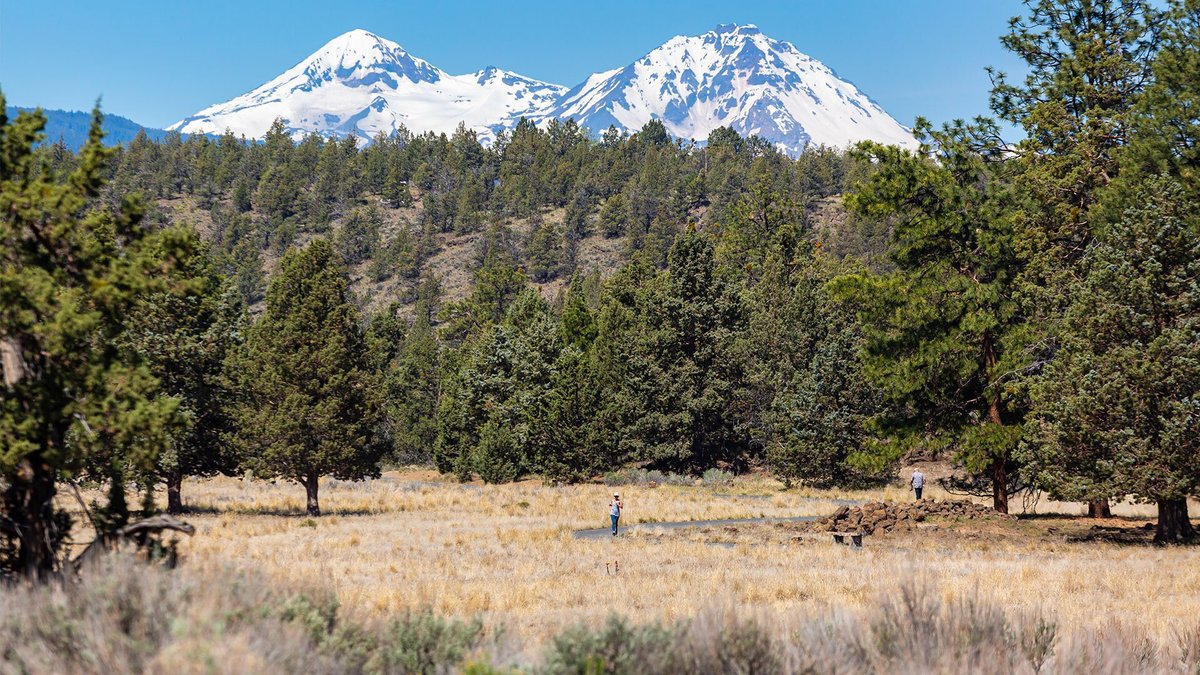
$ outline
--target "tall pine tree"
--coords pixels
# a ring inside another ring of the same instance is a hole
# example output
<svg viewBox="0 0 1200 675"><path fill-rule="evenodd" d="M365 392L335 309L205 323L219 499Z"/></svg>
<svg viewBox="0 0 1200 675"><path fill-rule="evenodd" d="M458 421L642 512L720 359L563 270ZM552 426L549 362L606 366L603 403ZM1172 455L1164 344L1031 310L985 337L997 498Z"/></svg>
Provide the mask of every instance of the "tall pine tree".
<svg viewBox="0 0 1200 675"><path fill-rule="evenodd" d="M879 466L899 459L906 449L923 443L952 449L970 472L990 482L994 509L1007 513L1013 452L1019 440L1025 405L1009 388L1023 352L1024 327L1019 307L1013 298L1013 287L1021 266L1014 248L1013 218L1003 166L978 150L995 131L992 126L955 124L935 133L923 122L917 129L932 144L919 153L871 143L862 145L859 153L877 164L875 173L847 199L851 209L868 218L892 219L894 229L889 253L896 270L889 273L848 275L835 281L835 289L845 299L858 303L865 339L864 362L866 374L897 404L879 423L890 442L880 446L867 463Z"/></svg>

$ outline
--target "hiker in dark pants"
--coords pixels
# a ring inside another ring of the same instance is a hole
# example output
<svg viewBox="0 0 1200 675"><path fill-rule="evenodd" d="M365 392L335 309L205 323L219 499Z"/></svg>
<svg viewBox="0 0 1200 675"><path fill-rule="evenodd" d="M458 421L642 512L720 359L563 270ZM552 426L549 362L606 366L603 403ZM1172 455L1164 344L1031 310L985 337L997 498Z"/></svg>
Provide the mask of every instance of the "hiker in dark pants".
<svg viewBox="0 0 1200 675"><path fill-rule="evenodd" d="M919 502L922 498L922 494L925 478L923 474L919 469L915 469L911 479L911 484L915 494L915 499Z"/></svg>
<svg viewBox="0 0 1200 675"><path fill-rule="evenodd" d="M619 494L614 492L612 500L610 503L610 514L612 529L612 535L615 536L618 534L618 524L622 507L623 506Z"/></svg>

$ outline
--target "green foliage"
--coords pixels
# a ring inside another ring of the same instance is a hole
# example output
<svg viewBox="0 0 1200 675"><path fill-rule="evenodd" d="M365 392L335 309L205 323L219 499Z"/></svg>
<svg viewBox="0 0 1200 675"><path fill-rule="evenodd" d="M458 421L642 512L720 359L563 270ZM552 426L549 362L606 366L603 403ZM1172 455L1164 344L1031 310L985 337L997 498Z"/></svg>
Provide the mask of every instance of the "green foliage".
<svg viewBox="0 0 1200 675"><path fill-rule="evenodd" d="M381 217L377 209L372 206L364 209L355 209L343 220L334 240L337 251L347 265L356 265L377 255L380 248L380 235Z"/></svg>
<svg viewBox="0 0 1200 675"><path fill-rule="evenodd" d="M167 483L168 511L177 512L182 508L179 491L183 476L203 476L236 470L238 458L227 442L232 426L230 410L233 401L224 369L225 360L236 344L242 308L236 291L215 274L211 258L202 253L197 235L193 232L187 235L192 241L193 254L177 259L175 268L170 272L171 288L148 294L137 302L130 313L123 343L144 358L154 376L159 380L162 392L178 401L180 413L186 422L175 430L169 446L158 458L156 475Z"/></svg>
<svg viewBox="0 0 1200 675"><path fill-rule="evenodd" d="M486 483L500 483L511 482L518 478L526 461L515 437L506 421L493 418L486 421L478 433L479 438L478 443L472 450L471 465Z"/></svg>
<svg viewBox="0 0 1200 675"><path fill-rule="evenodd" d="M547 674L568 673L609 673L618 674L682 672L681 664L672 669L669 662L678 656L670 646L679 640L679 627L662 627L658 624L632 625L618 616L610 616L599 631L581 624L556 636L544 656L542 671Z"/></svg>
<svg viewBox="0 0 1200 675"><path fill-rule="evenodd" d="M318 515L316 484L319 476L331 474L340 479L355 480L379 475L378 463L383 447L376 439L381 407L380 389L363 336L357 310L350 301L345 273L328 242L319 238L306 248L287 252L268 290L265 313L247 331L245 346L234 355L230 370L236 378L240 401L237 411L238 440L244 444L247 464L259 476L279 476L302 483L309 489L309 515Z"/></svg>
<svg viewBox="0 0 1200 675"><path fill-rule="evenodd" d="M529 263L529 274L536 282L545 282L558 277L563 266L562 256L564 247L562 236L556 227L546 222L537 222L529 237L526 249L526 258Z"/></svg>
<svg viewBox="0 0 1200 675"><path fill-rule="evenodd" d="M656 467L688 470L712 466L718 461L737 460L746 446L746 438L736 429L734 403L743 385L743 370L736 353L735 339L745 320L739 291L716 267L712 242L707 236L687 231L677 238L670 252L668 269L658 275L636 300L641 313L633 327L633 340L626 355L629 365L617 396L626 424L621 441L621 451L637 461L650 462Z"/></svg>
<svg viewBox="0 0 1200 675"><path fill-rule="evenodd" d="M1160 175L1170 176L1178 182L1189 200L1200 199L1200 123L1194 112L1200 104L1200 83L1196 82L1195 73L1200 71L1200 1L1183 0L1172 4L1163 31L1160 49L1151 65L1153 76L1148 87L1136 101L1132 111L1130 144L1120 158L1120 176L1104 195L1110 218L1119 217L1121 210L1134 204L1129 199L1138 193L1137 185Z"/></svg>
<svg viewBox="0 0 1200 675"><path fill-rule="evenodd" d="M516 256L505 240L506 232L499 229L492 229L484 241L480 264L475 272L471 295L464 300L448 305L443 312L447 324L444 337L455 344L501 321L512 303L527 286L528 279L517 263Z"/></svg>
<svg viewBox="0 0 1200 675"><path fill-rule="evenodd" d="M415 317L406 334L397 354L385 371L389 394L387 415L392 443L392 460L401 463L425 463L432 460L437 433L437 419L436 414L442 374L441 367L441 351L427 312L419 305Z"/></svg>
<svg viewBox="0 0 1200 675"><path fill-rule="evenodd" d="M1200 296L1194 282L1200 272L1200 213L1175 181L1160 178L1145 185L1122 219L1099 231L1096 244L1083 259L1084 276L1072 290L1073 304L1061 323L1059 351L1035 386L1036 413L1029 423L1034 439L1026 448L1031 472L1037 482L1061 498L1086 500L1126 493L1147 501L1181 501L1200 492L1200 433L1197 394L1200 384Z"/></svg>
<svg viewBox="0 0 1200 675"><path fill-rule="evenodd" d="M534 290L526 290L520 294L509 308L502 323L487 329L470 346L459 369L450 377L438 411L438 433L434 458L441 470L454 472L465 480L474 472L490 482L510 480L533 467L535 458L543 455L548 431L545 418L554 376L553 368L562 347L557 327L550 314L548 306Z"/></svg>
<svg viewBox="0 0 1200 675"><path fill-rule="evenodd" d="M95 110L88 141L69 174L56 176L42 170L33 149L46 120L40 113L22 114L10 123L0 97L0 211L6 215L0 221L0 358L3 374L0 392L0 482L4 489L0 513L0 574L44 575L54 570L71 520L53 505L56 483L89 471L110 486L102 527L119 527L126 519L125 484L145 485L182 421L177 400L161 395L159 384L141 355L123 346L127 317L149 293L174 290L168 273L193 254L194 239L174 228L151 234L139 226L141 210L134 199L123 200L118 210L107 210L98 203L106 163L113 152L102 147L101 114Z"/></svg>
<svg viewBox="0 0 1200 675"><path fill-rule="evenodd" d="M1004 169L978 150L994 133L994 127L983 124L971 126L956 124L936 133L923 124L919 129L933 145L934 158L868 143L859 150L877 164L877 171L847 199L850 208L864 216L894 219L890 254L895 272L850 274L834 281L833 287L839 298L856 303L863 324L865 373L896 405L879 422L891 441L859 459L864 467L880 468L897 459L909 445L925 442L953 447L968 470L990 476L996 510L1007 510L1008 467L1026 405L1008 386L1022 359L1024 333L1021 310L1014 300L1014 284L1022 266L1014 250L1013 214Z"/></svg>

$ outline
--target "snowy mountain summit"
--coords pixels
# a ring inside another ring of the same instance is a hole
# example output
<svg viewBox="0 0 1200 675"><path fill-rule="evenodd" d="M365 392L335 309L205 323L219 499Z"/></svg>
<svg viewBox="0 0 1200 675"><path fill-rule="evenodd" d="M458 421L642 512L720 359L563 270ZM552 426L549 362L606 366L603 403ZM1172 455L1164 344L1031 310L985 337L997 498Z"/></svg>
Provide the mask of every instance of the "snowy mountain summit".
<svg viewBox="0 0 1200 675"><path fill-rule="evenodd" d="M490 67L473 74L452 76L424 60L410 54L399 45L364 30L354 30L337 37L297 65L249 93L205 109L169 127L187 133L222 133L226 130L252 138L261 138L278 117L293 136L315 133L332 136L357 135L368 141L379 132L390 133L403 125L415 132L430 131L452 133L461 122L478 132L482 141L491 141L497 131L514 126L521 117L533 117L554 103L566 88Z"/></svg>
<svg viewBox="0 0 1200 675"><path fill-rule="evenodd" d="M596 74L566 93L547 117L571 118L596 131L612 126L636 130L652 118L661 120L669 132L677 137L702 141L716 128L727 125L743 135L756 134L777 144L784 151L795 155L810 143L844 147L865 139L915 148L917 144L910 132L852 84L841 79L826 65L798 51L792 44L767 37L754 25L728 24L696 37L677 36L627 67Z"/></svg>
<svg viewBox="0 0 1200 675"><path fill-rule="evenodd" d="M676 137L703 142L712 130L726 125L745 135L758 134L794 156L810 143L841 147L866 139L912 148L917 145L910 132L852 84L841 79L826 65L799 52L792 44L767 37L753 25L722 25L700 36L677 36L626 67L594 74L571 90L493 67L456 77L405 51L400 45L359 29L337 37L308 58L256 90L208 108L171 126L183 132L223 133L227 129L246 137L260 138L278 117L293 136L315 133L334 136L356 135L368 140L379 132L389 133L403 125L413 131L451 132L462 122L487 142L525 117L541 122L572 118L598 135L610 126L633 132L656 118Z"/></svg>

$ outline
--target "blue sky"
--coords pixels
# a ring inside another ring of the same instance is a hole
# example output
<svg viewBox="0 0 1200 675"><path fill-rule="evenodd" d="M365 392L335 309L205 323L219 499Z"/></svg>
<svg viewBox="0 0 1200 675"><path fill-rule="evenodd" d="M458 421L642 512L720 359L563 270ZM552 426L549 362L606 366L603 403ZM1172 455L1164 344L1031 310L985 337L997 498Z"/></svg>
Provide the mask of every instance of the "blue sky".
<svg viewBox="0 0 1200 675"><path fill-rule="evenodd" d="M166 1L0 0L0 85L11 104L86 110L101 95L104 110L150 126L165 126L204 107L248 91L287 69L340 33L360 27L400 43L412 53L456 75L492 65L571 87L592 72L626 65L676 34L700 34L722 23L755 23L769 36L788 41L849 79L907 126L919 114L939 122L986 112L988 84L985 65L1019 73L1019 64L998 43L1008 18L1022 11L1020 0L740 0L556 2L375 1Z"/></svg>

